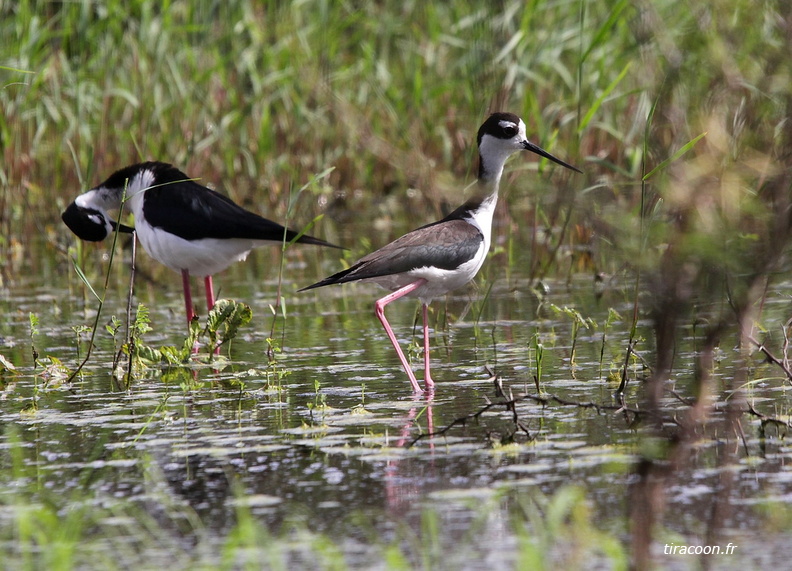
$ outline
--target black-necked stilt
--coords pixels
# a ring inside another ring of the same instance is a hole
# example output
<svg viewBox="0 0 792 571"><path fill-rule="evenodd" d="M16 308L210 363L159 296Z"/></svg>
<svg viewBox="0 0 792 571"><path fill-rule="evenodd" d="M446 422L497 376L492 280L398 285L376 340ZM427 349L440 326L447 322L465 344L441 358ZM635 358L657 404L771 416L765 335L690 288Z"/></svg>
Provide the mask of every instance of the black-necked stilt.
<svg viewBox="0 0 792 571"><path fill-rule="evenodd" d="M384 309L387 304L404 296L417 297L422 302L423 318L425 389L430 391L434 385L430 372L429 339L427 312L428 305L432 300L468 283L478 272L489 250L493 214L497 201L499 183L507 158L515 152L528 150L574 171L581 172L576 168L555 157L527 140L525 123L515 114L499 112L493 114L483 123L478 132L479 165L476 195L441 220L416 229L357 261L350 267L301 290L354 281L373 282L393 292L375 301L375 313L385 329L415 392L420 391L420 386L384 314Z"/></svg>
<svg viewBox="0 0 792 571"><path fill-rule="evenodd" d="M298 233L244 209L225 196L198 184L172 165L160 162L145 162L120 169L98 186L77 197L62 214L63 221L81 240L102 241L115 229L117 223L110 218L106 211L119 208L124 194L135 221L135 229L142 245L151 257L182 275L188 324L195 315L189 282L190 274L204 278L208 311L215 305L212 275L223 270L234 262L244 260L252 248L270 243L294 240ZM312 236L303 235L295 240L300 243L339 247ZM130 233L133 229L121 224L119 230Z"/></svg>

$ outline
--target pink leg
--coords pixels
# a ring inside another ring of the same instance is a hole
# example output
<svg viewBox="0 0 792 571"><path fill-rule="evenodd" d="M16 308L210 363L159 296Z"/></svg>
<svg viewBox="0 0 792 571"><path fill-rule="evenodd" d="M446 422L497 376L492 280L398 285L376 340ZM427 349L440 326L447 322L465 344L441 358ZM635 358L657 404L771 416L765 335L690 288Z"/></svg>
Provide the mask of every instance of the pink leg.
<svg viewBox="0 0 792 571"><path fill-rule="evenodd" d="M209 275L204 278L204 282L205 286L207 307L207 313L214 307L215 303L215 299L214 295L213 286L212 276ZM218 345L214 350L214 354L220 354L220 346Z"/></svg>
<svg viewBox="0 0 792 571"><path fill-rule="evenodd" d="M184 269L182 272L182 276L186 313L188 328L195 314L194 307L192 301L189 270Z"/></svg>
<svg viewBox="0 0 792 571"><path fill-rule="evenodd" d="M432 404L433 396L434 392L432 391L427 393L426 397L427 403L426 411L427 425L427 431L431 436L434 432L433 421L433 411ZM430 449L434 450L434 443L431 439L429 445Z"/></svg>
<svg viewBox="0 0 792 571"><path fill-rule="evenodd" d="M433 424L432 394L427 396L427 430L431 435L434 431ZM432 448L435 446L431 443L430 446Z"/></svg>
<svg viewBox="0 0 792 571"><path fill-rule="evenodd" d="M407 422L403 425L399 440L397 442L396 447L402 447L407 442L411 430L414 426L415 419L419 411L419 398L421 397L415 396L415 404L410 410L407 417ZM425 393L426 403L425 409L427 421L427 431L430 435L434 432L433 425L432 404L434 393L430 392ZM433 444L429 446L433 447Z"/></svg>
<svg viewBox="0 0 792 571"><path fill-rule="evenodd" d="M207 313L214 307L215 301L214 293L213 288L212 276L211 275L204 277L204 282L205 286L207 307Z"/></svg>
<svg viewBox="0 0 792 571"><path fill-rule="evenodd" d="M424 357L425 377L424 381L425 389L428 392L434 390L434 382L431 377L430 368L430 358L428 318L428 306L423 303L423 318L424 340Z"/></svg>
<svg viewBox="0 0 792 571"><path fill-rule="evenodd" d="M387 334L412 385L414 392L420 392L421 390L413 372L385 316L384 311L385 306L391 302L410 293L425 283L425 279L421 278L416 281L411 283L380 299L375 302L375 314L382 324Z"/></svg>

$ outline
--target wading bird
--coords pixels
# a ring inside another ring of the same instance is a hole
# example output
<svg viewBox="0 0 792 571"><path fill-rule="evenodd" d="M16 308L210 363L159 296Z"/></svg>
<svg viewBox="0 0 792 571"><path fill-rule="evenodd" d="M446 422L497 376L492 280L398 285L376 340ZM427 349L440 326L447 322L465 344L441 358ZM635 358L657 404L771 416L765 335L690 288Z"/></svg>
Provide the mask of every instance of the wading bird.
<svg viewBox="0 0 792 571"><path fill-rule="evenodd" d="M577 172L581 171L550 154L527 139L525 125L521 118L511 113L498 112L491 115L481 126L478 132L479 168L475 195L443 219L412 231L355 262L351 267L304 288L300 291L336 284L358 281L373 282L393 292L375 301L375 313L384 328L415 391L420 392L420 386L384 314L385 305L404 296L417 297L422 302L424 349L424 390L431 391L434 385L430 370L428 307L432 300L468 283L479 271L490 247L492 219L498 197L499 184L505 163L509 156L519 151L527 150Z"/></svg>
<svg viewBox="0 0 792 571"><path fill-rule="evenodd" d="M195 315L190 286L190 275L204 278L208 312L215 304L212 275L223 270L233 263L244 260L252 248L277 242L289 241L340 248L323 240L306 235L298 236L297 232L244 209L225 196L199 184L172 165L160 162L145 162L120 169L98 186L77 197L62 214L63 221L79 238L89 241L102 241L115 230L117 224L106 211L120 208L122 200L126 195L126 205L134 216L136 233L144 249L153 259L182 274L186 313L188 325ZM132 232L131 228L120 224L119 231Z"/></svg>

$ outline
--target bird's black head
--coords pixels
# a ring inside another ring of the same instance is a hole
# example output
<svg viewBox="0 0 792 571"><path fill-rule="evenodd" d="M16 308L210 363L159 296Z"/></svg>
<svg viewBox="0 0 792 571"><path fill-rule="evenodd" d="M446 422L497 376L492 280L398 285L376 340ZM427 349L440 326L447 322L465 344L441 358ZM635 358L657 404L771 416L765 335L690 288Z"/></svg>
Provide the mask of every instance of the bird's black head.
<svg viewBox="0 0 792 571"><path fill-rule="evenodd" d="M569 169L580 172L577 168L559 159L527 139L525 125L521 118L514 114L506 112L497 112L490 115L486 121L482 124L478 132L477 141L481 155L483 154L482 143L485 137L493 137L489 141L496 144L489 146L486 152L496 154L502 152L511 153L517 150L527 150Z"/></svg>
<svg viewBox="0 0 792 571"><path fill-rule="evenodd" d="M513 138L519 134L520 130L521 118L514 114L506 112L495 112L489 116L479 129L477 137L477 143L480 147L484 135L489 135L499 139L509 140Z"/></svg>
<svg viewBox="0 0 792 571"><path fill-rule="evenodd" d="M99 209L79 206L73 201L62 214L62 220L71 231L79 238L85 241L99 242L103 240L118 227L119 232L130 233L135 229L123 224L119 224L109 218L107 214Z"/></svg>

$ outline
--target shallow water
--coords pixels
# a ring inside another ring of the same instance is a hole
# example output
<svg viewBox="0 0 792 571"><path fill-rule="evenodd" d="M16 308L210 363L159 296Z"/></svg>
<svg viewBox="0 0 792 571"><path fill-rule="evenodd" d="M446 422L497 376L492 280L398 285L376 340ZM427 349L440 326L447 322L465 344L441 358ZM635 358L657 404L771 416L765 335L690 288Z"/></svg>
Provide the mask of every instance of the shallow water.
<svg viewBox="0 0 792 571"><path fill-rule="evenodd" d="M582 490L594 528L626 540L631 466L644 442L620 412L521 400L513 413L500 406L454 426L498 398L487 367L499 375L507 394L536 393L535 335L544 346L541 390L566 400L611 405L615 385L607 376L622 366L629 324L619 320L606 327L609 308L628 318L632 310L629 294L609 283L604 292L587 275L546 283L542 294L531 288L521 258L506 272L497 258L488 262L481 285L433 304L433 373L438 384L434 397L415 396L373 312L373 301L383 291L367 285L349 285L297 294L293 291L338 268L337 256L314 251L287 255L286 317L276 319L277 362L269 364L266 353L278 283L271 252L259 252L215 278L221 296L247 301L255 316L215 367L158 367L149 370L126 391L117 390L112 379L113 338L102 330L93 356L80 379L68 385L32 363L29 312L37 314L39 333L31 340L40 357L54 356L72 369L78 361L75 325L91 325L97 305L61 255L42 245L41 251L0 294L0 353L17 366L18 374L0 376L0 479L0 527L12 526L20 500L54 504L61 514L74 507L101 508L102 518L88 531L95 563L105 558L121 568L189 567L192 562L219 563L230 532L239 528L242 511L279 540L250 546L235 557L274 566L314 567L317 552L330 559L337 553L352 568L384 568L383 547L395 543L412 563L459 570L523 563L526 536L547 551L547 560L579 565L563 546L577 539L552 535L548 503L575 485ZM702 438L688 468L673 481L662 536L668 544L701 544L721 472L716 461L726 446L738 448L727 525L729 539L740 547L733 557L717 559L719 568L784 560L790 550L785 520L769 521L764 505L788 504L792 489L790 446L776 437L760 439L757 421L744 417L745 445L736 438ZM184 334L179 277L153 265L140 254L136 294L150 309L153 329L144 338L150 345L181 344ZM775 370L758 363L750 396L770 413L786 405L789 393ZM402 343L421 342L416 301L399 301L386 311ZM102 315L125 315L126 255L117 265ZM677 355L676 390L684 394L692 379L694 331ZM572 354L572 320L551 306L574 308L597 325L580 329ZM102 250L91 247L87 261L95 288L101 282ZM791 288L774 293L766 311L787 312ZM652 345L648 322L641 322L639 351L651 362ZM725 342L717 374L728 379L735 356ZM660 556L670 569L696 565L691 558ZM640 381L628 386L627 404L641 406ZM613 562L605 557L583 564L607 567ZM515 432L514 413L528 432ZM644 373L637 362L631 367L639 380ZM530 519L536 509L545 519ZM669 397L669 406L684 406Z"/></svg>

